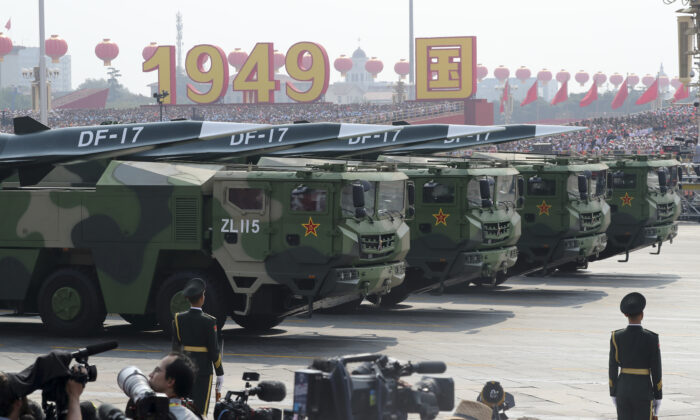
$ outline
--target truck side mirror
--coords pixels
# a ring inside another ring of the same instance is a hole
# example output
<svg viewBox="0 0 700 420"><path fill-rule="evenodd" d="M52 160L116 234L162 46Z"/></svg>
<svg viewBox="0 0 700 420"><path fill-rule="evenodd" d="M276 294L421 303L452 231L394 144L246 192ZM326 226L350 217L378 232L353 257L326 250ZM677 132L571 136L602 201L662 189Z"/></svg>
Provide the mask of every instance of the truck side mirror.
<svg viewBox="0 0 700 420"><path fill-rule="evenodd" d="M365 200L364 193L365 191L363 185L359 184L352 184L353 204L354 208L364 208L365 204Z"/></svg>
<svg viewBox="0 0 700 420"><path fill-rule="evenodd" d="M683 180L683 170L681 166L677 167L677 174L678 182L682 182Z"/></svg>
<svg viewBox="0 0 700 420"><path fill-rule="evenodd" d="M408 205L412 207L415 203L415 186L413 183L409 183L407 186Z"/></svg>
<svg viewBox="0 0 700 420"><path fill-rule="evenodd" d="M415 207L411 205L407 209L407 217L409 218L413 218L415 215Z"/></svg>
<svg viewBox="0 0 700 420"><path fill-rule="evenodd" d="M658 176L658 179L660 187L660 193L665 194L667 190L667 175L665 170L661 169L660 168L657 172Z"/></svg>
<svg viewBox="0 0 700 420"><path fill-rule="evenodd" d="M356 207L355 210L355 217L357 218L361 218L365 217L367 213L365 208L363 207Z"/></svg>
<svg viewBox="0 0 700 420"><path fill-rule="evenodd" d="M490 200L491 196L490 185L489 181L486 179L481 179L479 182L480 191L480 195L482 200Z"/></svg>
<svg viewBox="0 0 700 420"><path fill-rule="evenodd" d="M517 179L518 197L521 198L524 196L525 188L524 178L521 176L520 175Z"/></svg>
<svg viewBox="0 0 700 420"><path fill-rule="evenodd" d="M578 187L580 195L581 200L585 200L587 198L588 194L588 178L584 175L578 175Z"/></svg>

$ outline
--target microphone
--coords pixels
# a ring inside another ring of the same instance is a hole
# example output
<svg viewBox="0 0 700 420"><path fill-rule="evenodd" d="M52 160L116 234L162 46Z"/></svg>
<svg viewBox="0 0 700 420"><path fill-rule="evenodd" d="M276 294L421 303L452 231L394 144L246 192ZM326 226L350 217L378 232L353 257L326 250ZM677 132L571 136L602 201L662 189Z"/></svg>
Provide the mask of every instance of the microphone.
<svg viewBox="0 0 700 420"><path fill-rule="evenodd" d="M90 345L77 351L71 353L71 357L77 360L81 359L86 358L95 354L105 352L114 349L118 347L118 342L114 341L109 341L111 342L107 342Z"/></svg>
<svg viewBox="0 0 700 420"><path fill-rule="evenodd" d="M111 404L105 403L100 406L98 410L98 420L127 420L127 418L123 412L118 408Z"/></svg>
<svg viewBox="0 0 700 420"><path fill-rule="evenodd" d="M421 374L440 374L446 372L446 363L439 361L425 361L425 362L412 363L413 372Z"/></svg>
<svg viewBox="0 0 700 420"><path fill-rule="evenodd" d="M286 396L286 388L283 382L277 381L262 381L252 390L251 395L257 395L259 399L269 402L276 402L284 400Z"/></svg>

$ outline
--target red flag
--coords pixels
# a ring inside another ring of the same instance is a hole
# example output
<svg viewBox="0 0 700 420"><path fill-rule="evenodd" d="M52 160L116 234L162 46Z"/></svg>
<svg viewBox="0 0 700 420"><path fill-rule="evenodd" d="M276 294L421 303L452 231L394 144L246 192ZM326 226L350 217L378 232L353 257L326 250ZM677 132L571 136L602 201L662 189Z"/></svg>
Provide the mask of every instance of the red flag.
<svg viewBox="0 0 700 420"><path fill-rule="evenodd" d="M536 79L533 84L529 89L526 95L526 96L521 103L521 106L524 106L536 101L538 94L537 89L538 91L538 82Z"/></svg>
<svg viewBox="0 0 700 420"><path fill-rule="evenodd" d="M649 87L638 99L635 103L637 105L642 105L657 99L658 95L658 77Z"/></svg>
<svg viewBox="0 0 700 420"><path fill-rule="evenodd" d="M612 102L612 109L616 109L623 105L626 100L628 96L627 78L625 78L614 98Z"/></svg>
<svg viewBox="0 0 700 420"><path fill-rule="evenodd" d="M568 98L568 81L565 81L560 88L554 97L551 103L551 105L557 105L558 103L565 102Z"/></svg>
<svg viewBox="0 0 700 420"><path fill-rule="evenodd" d="M5 28L9 31L11 28L11 19L12 18L8 19L7 24L6 22Z"/></svg>
<svg viewBox="0 0 700 420"><path fill-rule="evenodd" d="M509 94L509 85L507 79L504 88L503 93L500 104L500 113L504 113L505 111L505 103L507 102Z"/></svg>
<svg viewBox="0 0 700 420"><path fill-rule="evenodd" d="M673 97L673 102L675 102L679 100L684 99L689 97L689 90L688 88L685 84L681 84L676 90Z"/></svg>
<svg viewBox="0 0 700 420"><path fill-rule="evenodd" d="M589 91L588 92L581 101L579 105L581 106L579 107L584 107L588 106L593 102L598 99L597 89L597 85L594 80Z"/></svg>

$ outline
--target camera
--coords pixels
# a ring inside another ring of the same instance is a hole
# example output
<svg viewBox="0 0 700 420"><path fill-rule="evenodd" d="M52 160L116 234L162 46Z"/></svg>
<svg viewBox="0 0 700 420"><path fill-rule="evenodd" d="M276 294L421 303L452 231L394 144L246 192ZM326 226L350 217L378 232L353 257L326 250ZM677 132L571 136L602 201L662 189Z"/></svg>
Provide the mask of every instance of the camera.
<svg viewBox="0 0 700 420"><path fill-rule="evenodd" d="M405 419L408 413L419 413L421 420L435 419L441 411L451 411L454 406L454 383L452 379L426 376L412 386L399 378L415 373L434 374L444 373L446 367L443 362L401 363L396 360L380 354L364 354L315 360L309 368L295 372L294 398L293 413L299 418L313 420L329 419L346 420L360 420ZM349 373L346 366L351 363L362 363Z"/></svg>
<svg viewBox="0 0 700 420"><path fill-rule="evenodd" d="M169 418L169 399L165 394L156 392L150 387L148 379L138 367L130 366L121 370L117 377L117 383L120 388L129 398L125 412L126 417L135 419L154 420L164 420Z"/></svg>
<svg viewBox="0 0 700 420"><path fill-rule="evenodd" d="M241 380L246 381L244 389L240 391L228 391L225 397L216 403L214 413L214 418L218 420L282 420L282 411L274 408L262 408L252 409L247 403L250 396L256 396L263 401L274 402L284 400L286 393L286 389L283 383L276 381L262 381L255 388L249 383L259 381L259 374L255 372L245 372ZM235 401L231 396L236 396Z"/></svg>

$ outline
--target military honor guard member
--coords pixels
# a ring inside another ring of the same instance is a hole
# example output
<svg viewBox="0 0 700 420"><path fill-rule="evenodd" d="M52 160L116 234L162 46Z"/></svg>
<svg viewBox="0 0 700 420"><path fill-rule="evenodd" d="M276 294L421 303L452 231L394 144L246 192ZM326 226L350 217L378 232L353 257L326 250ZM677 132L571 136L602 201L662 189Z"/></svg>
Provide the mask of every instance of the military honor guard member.
<svg viewBox="0 0 700 420"><path fill-rule="evenodd" d="M617 409L618 419L625 420L650 419L655 418L658 414L662 397L662 373L659 340L657 333L642 328L641 323L646 302L642 294L634 292L625 296L621 301L620 308L623 314L628 318L629 324L625 329L613 331L610 341L609 368L609 382L610 394Z"/></svg>
<svg viewBox="0 0 700 420"><path fill-rule="evenodd" d="M199 278L192 278L183 289L183 295L189 300L191 307L189 311L178 313L174 316L172 331L173 335L173 350L183 352L193 360L197 368L197 372L192 390L192 398L196 411L204 416L208 412L212 382L212 365L216 373L216 392L220 393L223 383L224 374L219 346L216 319L212 316L203 312L202 308L205 298L205 282Z"/></svg>

